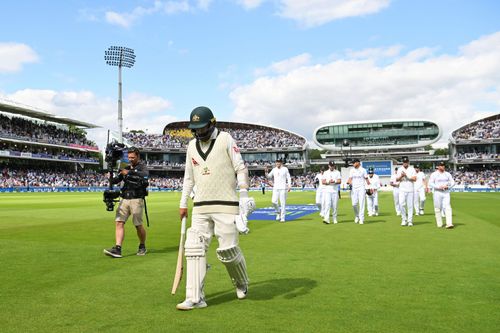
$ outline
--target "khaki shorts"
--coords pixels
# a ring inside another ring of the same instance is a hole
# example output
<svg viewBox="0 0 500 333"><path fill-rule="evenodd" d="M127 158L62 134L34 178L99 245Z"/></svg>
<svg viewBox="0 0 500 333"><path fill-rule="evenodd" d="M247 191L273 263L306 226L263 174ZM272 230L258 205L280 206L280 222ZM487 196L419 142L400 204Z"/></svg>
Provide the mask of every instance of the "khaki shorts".
<svg viewBox="0 0 500 333"><path fill-rule="evenodd" d="M126 222L130 215L132 215L132 219L134 226L138 226L142 225L143 215L144 199L122 199L119 204L117 208L115 220L116 222L120 221L124 223Z"/></svg>

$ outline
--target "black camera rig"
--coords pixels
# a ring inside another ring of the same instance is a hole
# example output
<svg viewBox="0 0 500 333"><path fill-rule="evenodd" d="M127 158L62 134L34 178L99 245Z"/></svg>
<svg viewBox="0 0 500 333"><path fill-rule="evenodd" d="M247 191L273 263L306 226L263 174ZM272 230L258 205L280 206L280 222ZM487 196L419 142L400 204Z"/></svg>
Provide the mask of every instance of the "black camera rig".
<svg viewBox="0 0 500 333"><path fill-rule="evenodd" d="M119 202L119 198L121 193L120 190L113 189L113 182L114 168L116 167L118 171L117 162L123 158L123 154L126 150L126 146L122 143L112 141L111 143L107 144L105 152L105 160L107 164L107 170L109 173L109 188L104 191L103 196L103 202L105 203L107 211L113 211L115 203Z"/></svg>

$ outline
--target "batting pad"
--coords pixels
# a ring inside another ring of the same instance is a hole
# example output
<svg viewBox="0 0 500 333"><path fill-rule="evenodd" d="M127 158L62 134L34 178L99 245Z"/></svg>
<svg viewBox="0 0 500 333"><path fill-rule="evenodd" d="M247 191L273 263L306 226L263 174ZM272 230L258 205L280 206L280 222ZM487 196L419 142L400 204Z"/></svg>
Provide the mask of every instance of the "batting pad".
<svg viewBox="0 0 500 333"><path fill-rule="evenodd" d="M247 285L249 281L247 273L246 264L245 259L241 250L238 246L235 246L230 248L224 249L217 249L216 251L218 259L224 264L232 281L234 285L239 287Z"/></svg>
<svg viewBox="0 0 500 333"><path fill-rule="evenodd" d="M205 254L206 254L205 247L205 239L203 235L196 230L189 228L187 231L187 235L185 245L186 267L186 299L190 300L194 303L197 303L204 298L203 287L206 271L207 262Z"/></svg>

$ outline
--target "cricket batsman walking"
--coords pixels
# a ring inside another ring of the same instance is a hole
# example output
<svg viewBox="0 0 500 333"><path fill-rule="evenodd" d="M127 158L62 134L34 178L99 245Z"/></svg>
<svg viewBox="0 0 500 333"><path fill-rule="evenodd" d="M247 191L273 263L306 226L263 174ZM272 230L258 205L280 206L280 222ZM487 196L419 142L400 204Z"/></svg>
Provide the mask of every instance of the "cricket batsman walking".
<svg viewBox="0 0 500 333"><path fill-rule="evenodd" d="M204 292L204 282L207 269L207 252L213 236L217 238L219 246L216 250L217 257L224 265L236 289L237 299L244 299L247 295L249 279L247 273L246 262L242 251L239 246L239 232L247 232L247 217L255 207L254 199L248 197L248 191L249 183L248 172L235 141L229 133L220 131L215 127L216 120L211 110L204 106L195 108L191 113L189 127L196 138L190 141L187 149L185 173L179 211L181 219L188 216L188 199L195 184L196 188L193 204L191 227L187 230L184 250L186 258L186 300L176 305L178 310L188 310L207 307ZM239 186L239 200L235 185Z"/></svg>

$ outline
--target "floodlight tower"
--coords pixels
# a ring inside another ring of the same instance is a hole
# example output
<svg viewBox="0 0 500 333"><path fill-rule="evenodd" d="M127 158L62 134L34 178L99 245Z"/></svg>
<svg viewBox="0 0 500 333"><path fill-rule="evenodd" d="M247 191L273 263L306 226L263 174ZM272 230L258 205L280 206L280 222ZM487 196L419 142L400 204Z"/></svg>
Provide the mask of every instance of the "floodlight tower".
<svg viewBox="0 0 500 333"><path fill-rule="evenodd" d="M341 152L344 158L343 157L345 164L346 169L349 165L350 159L350 155L352 155L352 147L349 140L348 139L344 139L342 143L341 150Z"/></svg>
<svg viewBox="0 0 500 333"><path fill-rule="evenodd" d="M105 60L108 65L114 66L118 66L119 71L118 78L118 118L119 140L120 143L123 143L123 129L122 106L122 67L132 68L135 62L135 57L134 50L126 47L116 46L110 46L105 52Z"/></svg>

